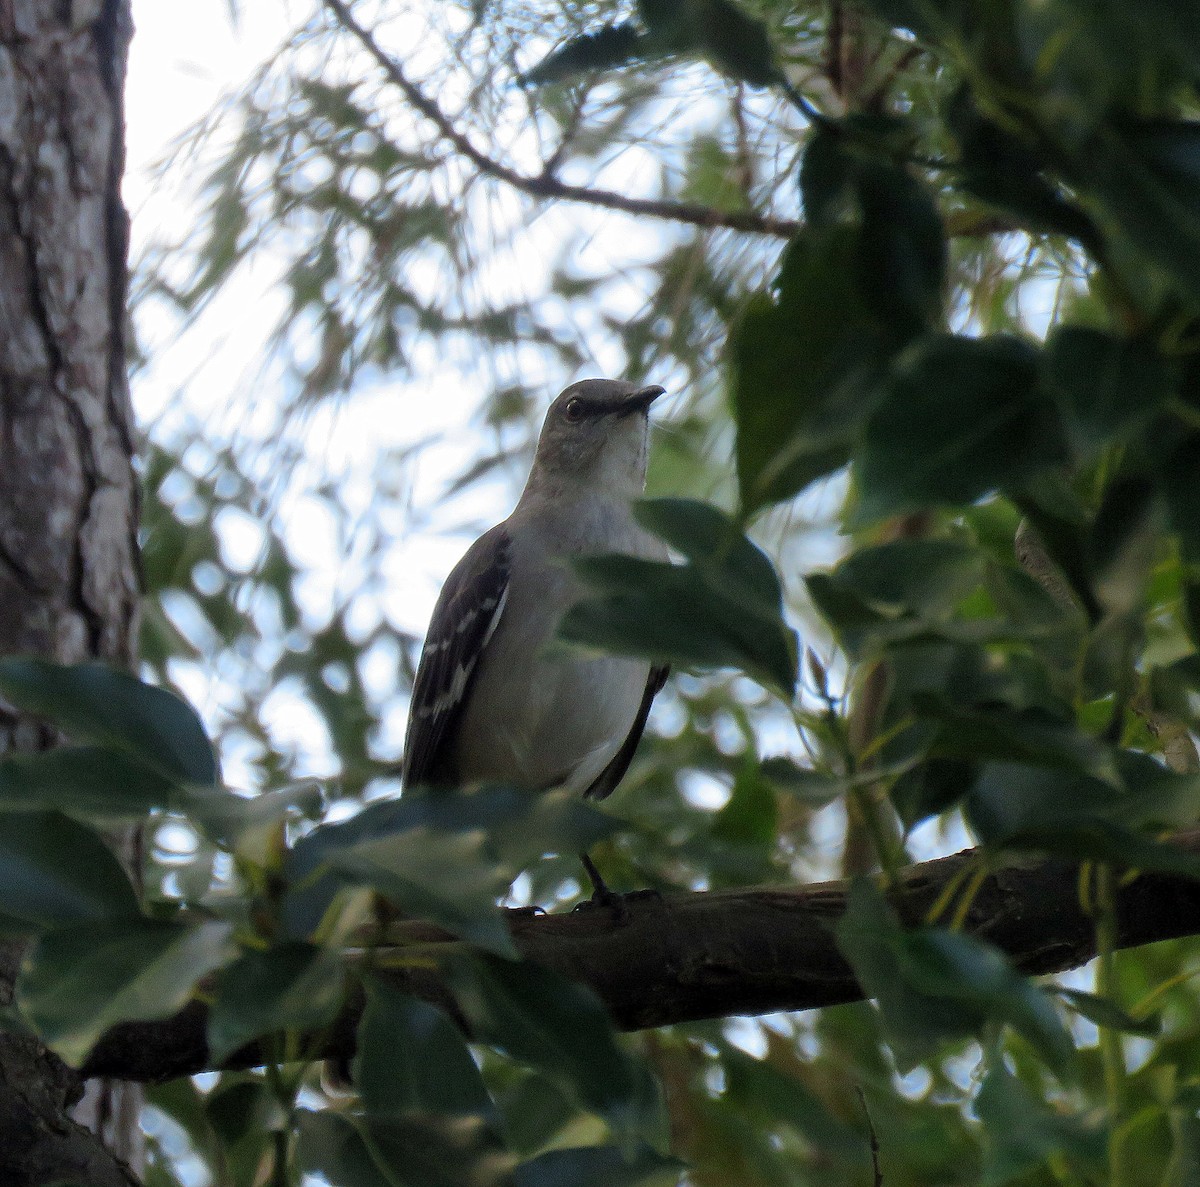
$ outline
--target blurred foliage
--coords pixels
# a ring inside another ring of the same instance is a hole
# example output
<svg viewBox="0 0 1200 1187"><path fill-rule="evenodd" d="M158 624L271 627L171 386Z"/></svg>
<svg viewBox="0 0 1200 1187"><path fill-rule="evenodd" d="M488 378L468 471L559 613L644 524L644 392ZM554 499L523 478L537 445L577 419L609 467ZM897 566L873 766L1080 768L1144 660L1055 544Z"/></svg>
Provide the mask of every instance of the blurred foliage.
<svg viewBox="0 0 1200 1187"><path fill-rule="evenodd" d="M113 1020L167 1015L205 978L218 1051L260 1037L278 1057L268 1069L166 1084L150 1091L151 1184L280 1185L312 1170L336 1185L692 1183L700 1187L873 1185L872 1133L885 1185L1190 1187L1200 1173L1200 1016L1194 940L1111 953L1111 887L1120 867L1200 872L1161 836L1200 817L1194 729L1200 700L1200 9L1184 0L1125 5L1089 0L563 0L391 5L361 0L352 16L401 72L389 74L332 5L312 13L268 64L179 148L168 168L198 170L201 217L140 262L137 316L205 317L256 260L277 264L287 301L269 349L281 365L279 435L265 442L164 421L146 452L144 677L2 662L2 695L61 724L70 746L0 763L0 926L36 940L17 990L23 1019L75 1061ZM604 811L490 788L449 801L394 796L394 761L417 646L396 610L397 540L424 526L410 476L422 449L374 462L366 503L305 465L305 439L332 398L345 403L385 375L414 403L436 377L480 392L471 456L444 487L445 503L485 493L527 461L544 396L596 360L683 394L656 436L644 522L676 550L671 566L592 558L580 570L597 592L564 625L571 638L675 663L630 776ZM699 1023L618 1038L588 993L516 962L491 906L497 898L555 906L579 893L573 853L590 844L615 885L682 891L860 873L864 846L883 874L970 834L991 864L1015 850L1084 858L1102 953L1094 974L1033 985L986 943L962 934L971 878L921 928L903 929L876 881L858 881L837 938L874 1001L810 1014ZM454 973L472 1043L436 1008L401 996L340 955L377 892L472 941ZM350 1090L321 1083L311 1044L347 992L368 995ZM138 896L96 830L150 819L145 893ZM315 571L301 541L320 530L341 564L333 580Z"/></svg>

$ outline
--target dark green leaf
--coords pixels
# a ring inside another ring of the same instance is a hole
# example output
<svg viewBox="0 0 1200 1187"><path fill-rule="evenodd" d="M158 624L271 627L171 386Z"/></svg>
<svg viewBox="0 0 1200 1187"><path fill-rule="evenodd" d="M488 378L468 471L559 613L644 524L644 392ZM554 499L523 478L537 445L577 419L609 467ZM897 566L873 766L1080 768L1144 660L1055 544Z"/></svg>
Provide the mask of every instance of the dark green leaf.
<svg viewBox="0 0 1200 1187"><path fill-rule="evenodd" d="M631 23L611 24L573 38L549 53L531 69L519 76L519 81L533 86L569 80L581 74L610 69L624 65L638 57L643 48L643 39Z"/></svg>
<svg viewBox="0 0 1200 1187"><path fill-rule="evenodd" d="M1182 555L1190 563L1200 563L1200 483L1196 480L1200 472L1200 434L1190 437L1164 459L1158 481L1166 498L1172 528L1179 534Z"/></svg>
<svg viewBox="0 0 1200 1187"><path fill-rule="evenodd" d="M767 1057L755 1058L735 1049L723 1050L721 1060L727 1079L727 1099L741 1110L752 1125L775 1126L781 1121L799 1134L825 1157L853 1166L864 1167L869 1159L868 1136L834 1113L797 1075L788 1074L772 1063L772 1053L784 1052L787 1060L799 1062L787 1041L771 1039Z"/></svg>
<svg viewBox="0 0 1200 1187"><path fill-rule="evenodd" d="M963 797L974 781L977 769L973 762L940 758L929 758L899 776L891 788L890 797L899 817L908 829L926 819L949 809Z"/></svg>
<svg viewBox="0 0 1200 1187"><path fill-rule="evenodd" d="M1077 154L1073 167L1082 183L1102 202L1104 227L1128 242L1131 249L1170 278L1177 293L1195 308L1200 302L1200 122L1162 119L1104 121Z"/></svg>
<svg viewBox="0 0 1200 1187"><path fill-rule="evenodd" d="M141 820L154 809L170 807L178 798L175 781L126 752L106 748L61 746L45 752L10 754L0 761L0 804L6 809L54 808L69 814L107 822Z"/></svg>
<svg viewBox="0 0 1200 1187"><path fill-rule="evenodd" d="M71 1065L80 1065L100 1035L117 1022L167 1018L185 1005L197 981L237 954L231 941L232 925L212 920L193 927L147 920L128 919L61 929L41 937L26 957L16 987L19 1004L47 1044Z"/></svg>
<svg viewBox="0 0 1200 1187"><path fill-rule="evenodd" d="M440 1009L374 981L369 986L368 1004L358 1028L355 1080L368 1115L381 1118L416 1113L478 1118L493 1132L499 1129L499 1116L460 1031Z"/></svg>
<svg viewBox="0 0 1200 1187"><path fill-rule="evenodd" d="M1061 1078L1071 1071L1076 1057L1073 1042L1054 1008L1051 997L1014 969L1000 950L966 933L930 928L905 933L903 943L896 945L901 975L922 993L978 1011L980 1018L1007 1024L1024 1036L1043 1059Z"/></svg>
<svg viewBox="0 0 1200 1187"><path fill-rule="evenodd" d="M750 16L731 0L638 0L638 12L648 31L650 45L659 52L704 55L719 69L731 77L755 86L769 86L780 77L766 27L761 21Z"/></svg>
<svg viewBox="0 0 1200 1187"><path fill-rule="evenodd" d="M56 812L0 813L0 914L39 928L119 919L136 920L140 914L137 896L120 862L94 831Z"/></svg>
<svg viewBox="0 0 1200 1187"><path fill-rule="evenodd" d="M796 637L783 621L781 588L770 561L724 516L714 508L683 500L659 500L640 505L638 513L651 527L692 557L682 566L621 555L582 557L574 561L577 573L602 596L572 606L560 624L560 634L568 640L686 666L737 667L790 697L796 678ZM706 543L704 533L710 526L713 534Z"/></svg>
<svg viewBox="0 0 1200 1187"><path fill-rule="evenodd" d="M1120 781L1118 786L1084 775L1008 762L986 763L967 797L966 816L972 828L984 843L998 846L1032 842L1044 843L1051 837L1078 834L1081 838L1093 827L1097 844L1114 829L1123 831L1147 827L1179 827L1196 818L1200 805L1200 776L1175 774L1146 755L1122 750L1115 755ZM1173 849L1181 861L1189 856Z"/></svg>
<svg viewBox="0 0 1200 1187"><path fill-rule="evenodd" d="M1079 990L1058 987L1056 991L1077 1012L1098 1026L1150 1038L1155 1036L1161 1031L1161 1018L1157 1015L1135 1018L1109 999Z"/></svg>
<svg viewBox="0 0 1200 1187"><path fill-rule="evenodd" d="M981 1182L986 1187L999 1187L1044 1164L1052 1154L1064 1154L1073 1162L1097 1172L1103 1166L1108 1136L1093 1124L1050 1109L1004 1067L1001 1059L995 1057L974 1104L986 1137L985 1166Z"/></svg>
<svg viewBox="0 0 1200 1187"><path fill-rule="evenodd" d="M384 1118L366 1117L360 1125L366 1147L391 1183L407 1187L511 1187L516 1158L498 1146L482 1121L476 1117L449 1116L440 1114L409 1114Z"/></svg>
<svg viewBox="0 0 1200 1187"><path fill-rule="evenodd" d="M1030 144L1023 143L1011 128L1004 128L981 114L969 89L963 86L948 105L947 122L959 145L961 164L960 184L964 190L992 206L1015 215L1022 225L1033 231L1062 235L1075 240L1091 251L1100 241L1099 234L1085 213L1068 199L1063 191L1047 173L1045 158Z"/></svg>
<svg viewBox="0 0 1200 1187"><path fill-rule="evenodd" d="M347 882L369 886L397 904L409 916L438 924L464 939L503 956L516 957L510 933L495 903L510 886L513 871L500 868L489 853L485 838L477 833L452 834L419 827L389 836L360 842L331 852L327 857L328 867Z"/></svg>
<svg viewBox="0 0 1200 1187"><path fill-rule="evenodd" d="M344 879L333 872L332 860L337 853L370 841L383 841L419 828L448 836L470 835L469 847L479 845L495 867L497 878L513 878L517 872L548 853L582 853L618 829L618 822L582 801L568 789L531 796L527 791L502 787L486 787L447 795L408 789L402 799L371 804L348 821L324 826L301 838L286 856L285 875L290 888L284 905L292 936L311 936Z"/></svg>
<svg viewBox="0 0 1200 1187"><path fill-rule="evenodd" d="M514 1187L670 1187L678 1182L685 1166L676 1159L661 1155L647 1147L639 1147L630 1158L615 1146L592 1146L551 1150L520 1165L514 1175Z"/></svg>
<svg viewBox="0 0 1200 1187"><path fill-rule="evenodd" d="M873 386L889 345L890 332L880 325L855 282L859 236L855 227L838 226L801 232L789 243L781 269L777 302L762 294L750 298L730 340L732 402L737 430L736 458L741 502L748 514L767 504L789 499L813 481L845 465L862 420L874 396Z"/></svg>
<svg viewBox="0 0 1200 1187"><path fill-rule="evenodd" d="M855 551L829 574L812 574L806 579L809 591L820 611L837 631L841 642L853 656L860 654L872 644L920 633L928 626L948 621L959 603L981 583L985 561L980 551L947 539L899 541Z"/></svg>
<svg viewBox="0 0 1200 1187"><path fill-rule="evenodd" d="M605 1008L590 990L536 965L479 957L457 962L450 975L456 998L473 1034L562 1083L584 1107L604 1118L616 1133L626 1139L638 1134L656 1136L660 1120L658 1094L645 1069L621 1049Z"/></svg>
<svg viewBox="0 0 1200 1187"><path fill-rule="evenodd" d="M203 785L216 784L217 772L213 751L201 723L191 707L170 692L141 682L129 674L101 664L62 666L39 660L9 658L0 660L0 693L23 712L47 718L76 739L129 751L170 778Z"/></svg>
<svg viewBox="0 0 1200 1187"><path fill-rule="evenodd" d="M935 506L968 504L993 491L1015 489L1064 457L1061 430L1052 404L1038 388L1038 352L1021 340L1000 336L978 339L930 335L906 351L897 362L879 404L868 421L857 461L860 498L857 518L865 523L893 514Z"/></svg>
<svg viewBox="0 0 1200 1187"><path fill-rule="evenodd" d="M901 952L906 937L897 916L877 889L864 879L857 879L851 889L847 909L835 930L838 947L849 962L868 997L875 998L885 1029L901 1067L911 1068L933 1051L941 1040L966 1038L977 1032L982 1021L981 1012L970 1003L926 993L903 976Z"/></svg>
<svg viewBox="0 0 1200 1187"><path fill-rule="evenodd" d="M318 1113L302 1109L298 1113L298 1131L297 1160L300 1168L309 1173L322 1175L333 1187L417 1187L380 1168L354 1122L346 1115L329 1110Z"/></svg>
<svg viewBox="0 0 1200 1187"><path fill-rule="evenodd" d="M346 972L340 955L300 942L287 942L264 950L248 951L222 971L209 1013L207 1035L211 1057L220 1063L250 1041L284 1031L313 1032L331 1023L342 1002Z"/></svg>
<svg viewBox="0 0 1200 1187"><path fill-rule="evenodd" d="M939 1040L961 1038L978 1033L988 1020L1008 1024L1026 1037L1060 1076L1072 1067L1075 1048L1047 996L1014 970L999 951L971 936L932 928L905 930L875 887L860 879L852 889L848 909L837 927L837 941L869 995L876 998L885 1025L900 1055L909 1060L934 1051Z"/></svg>
<svg viewBox="0 0 1200 1187"><path fill-rule="evenodd" d="M233 1145L256 1132L261 1136L288 1127L288 1116L264 1079L240 1079L230 1082L224 1077L206 1098L205 1111L214 1131L226 1145Z"/></svg>
<svg viewBox="0 0 1200 1187"><path fill-rule="evenodd" d="M1088 327L1068 325L1056 328L1047 339L1043 363L1046 386L1059 399L1067 434L1076 451L1085 458L1125 437L1153 416L1171 395L1171 376L1164 359L1152 345L1141 340L1123 339Z"/></svg>
<svg viewBox="0 0 1200 1187"><path fill-rule="evenodd" d="M748 602L778 609L782 603L782 591L775 567L765 553L745 536L733 520L712 505L695 500L676 498L642 499L634 505L634 513L639 523L679 552L689 561L708 568L730 591L744 598Z"/></svg>
<svg viewBox="0 0 1200 1187"><path fill-rule="evenodd" d="M946 245L941 220L931 194L905 167L894 161L909 148L914 134L897 119L857 114L838 121L825 121L815 129L806 148L801 171L801 187L805 210L811 225L830 226L843 221L859 227L856 260L857 287L882 323L906 336L941 324L946 262Z"/></svg>
<svg viewBox="0 0 1200 1187"><path fill-rule="evenodd" d="M1121 786L1113 748L1070 723L1055 719L1039 711L1013 711L1001 706L957 708L942 698L919 694L912 702L923 719L937 721L939 729L928 750L936 757L975 762L996 761L1021 762L1086 775L1115 787Z"/></svg>

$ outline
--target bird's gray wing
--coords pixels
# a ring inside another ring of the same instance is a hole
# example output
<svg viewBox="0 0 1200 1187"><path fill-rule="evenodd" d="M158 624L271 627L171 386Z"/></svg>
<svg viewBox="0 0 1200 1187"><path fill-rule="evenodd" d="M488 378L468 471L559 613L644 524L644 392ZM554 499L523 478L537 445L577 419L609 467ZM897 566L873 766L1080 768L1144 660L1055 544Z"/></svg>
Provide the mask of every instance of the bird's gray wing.
<svg viewBox="0 0 1200 1187"><path fill-rule="evenodd" d="M503 523L489 530L475 542L449 575L436 604L415 677L403 758L402 779L405 788L419 784L452 785L458 777L452 763L451 744L484 650L504 611L510 570L510 540Z"/></svg>
<svg viewBox="0 0 1200 1187"><path fill-rule="evenodd" d="M643 733L654 698L664 685L671 669L667 665L651 667L635 720L620 749L584 793L585 798L602 800L614 791L627 771Z"/></svg>

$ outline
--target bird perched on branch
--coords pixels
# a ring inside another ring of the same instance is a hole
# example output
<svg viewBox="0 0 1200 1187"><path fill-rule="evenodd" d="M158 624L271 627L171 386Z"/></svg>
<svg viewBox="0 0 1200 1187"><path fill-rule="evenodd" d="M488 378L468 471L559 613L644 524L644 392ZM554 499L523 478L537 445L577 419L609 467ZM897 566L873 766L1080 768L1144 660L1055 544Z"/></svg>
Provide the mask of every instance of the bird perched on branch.
<svg viewBox="0 0 1200 1187"><path fill-rule="evenodd" d="M653 699L665 681L668 669L639 659L547 651L563 613L585 593L569 563L570 556L591 553L620 553L664 560L665 546L635 523L630 502L643 492L646 474L649 407L664 389L615 380L587 379L568 386L552 403L544 421L530 474L513 514L478 538L451 572L436 603L416 675L405 744L403 786L456 786L476 782L505 783L537 791L564 785L597 800L611 794L627 771L645 726ZM598 901L614 901L588 856L582 857Z"/></svg>

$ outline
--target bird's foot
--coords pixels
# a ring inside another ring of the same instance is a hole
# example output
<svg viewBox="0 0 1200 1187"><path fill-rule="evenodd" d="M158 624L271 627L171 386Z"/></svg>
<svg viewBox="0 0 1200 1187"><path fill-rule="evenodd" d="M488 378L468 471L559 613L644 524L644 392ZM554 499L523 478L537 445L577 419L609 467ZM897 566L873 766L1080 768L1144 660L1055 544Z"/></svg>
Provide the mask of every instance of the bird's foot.
<svg viewBox="0 0 1200 1187"><path fill-rule="evenodd" d="M529 918L547 914L544 908L535 904L526 906L512 907L505 907L504 910L510 915Z"/></svg>
<svg viewBox="0 0 1200 1187"><path fill-rule="evenodd" d="M599 909L609 909L613 914L615 922L622 924L630 920L630 903L640 900L653 899L661 903L662 897L659 891L649 888L623 893L614 892L606 886L595 890L590 898L577 903L572 912L584 912Z"/></svg>

